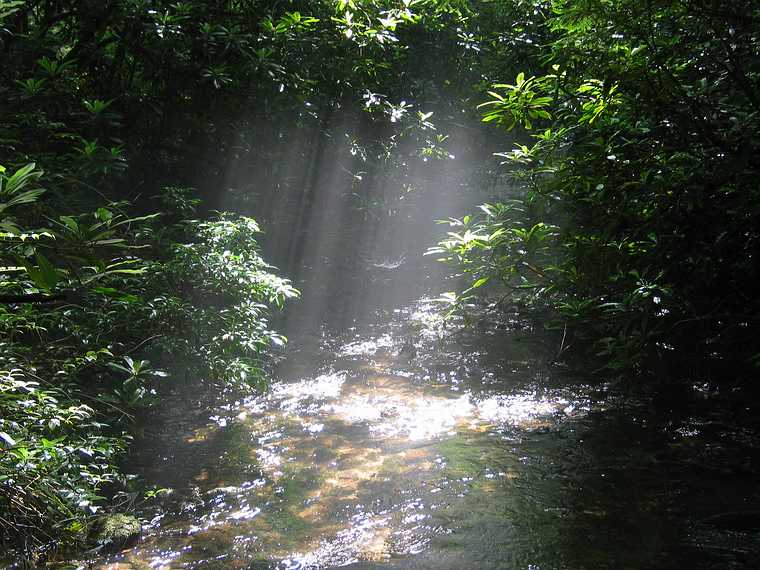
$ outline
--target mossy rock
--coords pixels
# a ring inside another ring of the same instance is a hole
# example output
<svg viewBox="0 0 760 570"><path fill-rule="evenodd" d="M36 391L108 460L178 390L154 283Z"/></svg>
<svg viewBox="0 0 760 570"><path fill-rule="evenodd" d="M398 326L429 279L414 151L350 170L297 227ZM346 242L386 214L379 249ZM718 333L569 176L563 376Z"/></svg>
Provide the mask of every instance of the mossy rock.
<svg viewBox="0 0 760 570"><path fill-rule="evenodd" d="M98 543L109 548L117 549L122 548L136 541L141 536L142 525L138 519L129 515L118 513L105 517L102 521L99 532L96 537Z"/></svg>

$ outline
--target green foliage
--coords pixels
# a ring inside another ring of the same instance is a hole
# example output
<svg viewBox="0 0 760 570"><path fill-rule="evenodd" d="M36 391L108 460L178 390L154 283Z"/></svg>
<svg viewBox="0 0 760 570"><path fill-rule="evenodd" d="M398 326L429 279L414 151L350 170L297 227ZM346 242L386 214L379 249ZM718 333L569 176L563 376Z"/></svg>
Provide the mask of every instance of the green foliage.
<svg viewBox="0 0 760 570"><path fill-rule="evenodd" d="M30 163L9 176L5 167L0 166L0 215L5 216L6 210L18 205L34 203L45 190L40 188L27 188L41 176L42 172L35 169L36 164ZM12 233L18 231L18 227L13 222L13 218L3 217L0 221L0 227L4 231Z"/></svg>
<svg viewBox="0 0 760 570"><path fill-rule="evenodd" d="M545 90L544 85L551 76L539 79L535 77L525 78L525 74L521 72L517 76L515 84L494 84L492 89L504 91L503 95L495 91L487 91L493 99L478 106L482 108L487 108L483 116L483 122L492 122L510 130L519 125L526 129L532 129L532 120L552 118L548 109L553 100L549 94L542 94Z"/></svg>
<svg viewBox="0 0 760 570"><path fill-rule="evenodd" d="M90 517L99 511L102 498L100 492L104 485L119 480L120 476L115 466L116 456L123 450L127 437L109 430L98 421L95 409L83 403L68 387L48 382L27 367L0 371L0 436L3 448L0 454L0 508L3 512L2 526L3 540L6 544L23 544L29 551L61 541L81 543L85 540ZM3 367L21 363L5 356L2 362ZM3 350L10 348L4 342Z"/></svg>
<svg viewBox="0 0 760 570"><path fill-rule="evenodd" d="M4 544L37 554L57 545L87 544L97 524L93 521L105 508L107 496L128 482L115 463L128 442L135 411L157 402L162 383L189 374L223 386L248 387L262 383L261 359L266 348L285 339L266 327L268 306L280 307L297 293L286 280L276 277L259 255L254 235L259 229L254 220L226 215L215 221L202 222L178 219L167 231L157 215L127 216L128 203L112 203L91 213L47 219L52 227L35 233L22 231L27 219L22 214L5 223L1 253L5 265L0 270L0 401L0 437L4 451L0 457L0 523ZM33 185L43 174L31 164L10 175L3 173L2 188L7 214L15 214L20 204L36 204L43 192ZM190 212L194 202L174 187L166 193L178 215ZM193 241L173 242L182 237Z"/></svg>
<svg viewBox="0 0 760 570"><path fill-rule="evenodd" d="M481 217L467 216L461 219L444 220L440 222L462 230L458 232L448 232L448 237L440 241L438 245L428 249L427 255L439 255L438 260L458 266L468 278L470 285L467 289L457 294L451 293L443 300L454 307L460 306L477 293L479 289L497 280L513 294L526 302L534 302L553 288L549 264L553 261L558 229L555 225L534 221L521 202L515 200L508 203L484 204L480 207L482 213Z"/></svg>
<svg viewBox="0 0 760 570"><path fill-rule="evenodd" d="M64 4L25 12L21 3L2 3L3 35L8 80L0 88L8 105L0 119L1 159L9 168L0 168L0 483L0 544L11 553L32 559L60 547L91 545L99 517L113 508L110 501L128 482L117 466L139 409L158 402L162 384L192 377L229 387L245 388L262 384L261 363L265 349L285 341L265 324L269 305L279 307L296 293L285 280L275 277L256 252L253 220L228 217L218 221L189 221L199 201L184 189L173 187L162 193L163 216L143 213L153 205L134 206L123 198L133 196L124 177L132 158L139 167L141 149L155 142L156 116L168 117L167 109L179 109L174 117L187 116L188 108L167 100L165 109L157 107L164 81L183 58L164 60L175 67L152 76L152 57L164 58L165 43L156 41L156 28L144 27L143 12L133 2L120 2L112 19L100 20L98 3L69 10ZM215 70L214 89L224 87L219 65L207 60L202 69ZM167 31L188 19L185 15L161 20ZM181 37L168 35L179 55ZM113 49L116 35L125 38L121 49ZM124 129L123 115L130 114L132 129ZM45 164L45 190L39 185L44 173L35 164ZM171 166L173 157L163 156L159 166ZM184 42L185 56L191 52L193 41ZM188 133L178 128L173 135L179 140ZM150 182L153 192L160 188L160 179ZM234 59L223 49L219 60ZM148 66L136 69L138 59Z"/></svg>
<svg viewBox="0 0 760 570"><path fill-rule="evenodd" d="M581 345L591 342L607 370L619 374L642 371L657 375L664 364L677 358L747 371L757 360L756 339L760 310L754 290L760 241L756 159L760 82L757 48L760 43L760 11L754 2L722 4L673 0L647 4L630 0L554 1L548 14L538 2L546 49L525 64L534 68L532 77L520 74L515 85L495 84L484 107L484 120L511 129L530 129L542 121L542 133L520 136L513 151L498 153L510 173L522 184L526 217L505 220L486 211L486 218L469 224L481 239L450 235L436 250L464 266L475 282L492 275L508 282L528 268L524 283L540 294L538 300L555 308ZM545 259L527 260L530 240L551 244ZM675 372L683 375L695 371L693 365Z"/></svg>
<svg viewBox="0 0 760 570"><path fill-rule="evenodd" d="M220 219L197 224L194 228L193 242L174 245L171 261L167 265L154 267L151 279L153 294L145 293L146 304L135 307L145 319L157 321L156 325L171 321L174 332L157 340L160 351L182 356L182 360L196 374L222 384L241 387L261 385L264 380L260 366L262 354L270 347L284 344L285 338L268 328L266 316L270 306L281 308L287 300L299 294L288 281L271 273L272 268L259 256L255 235L260 231L255 221L249 218L224 215ZM166 296L170 291L183 291L183 296Z"/></svg>

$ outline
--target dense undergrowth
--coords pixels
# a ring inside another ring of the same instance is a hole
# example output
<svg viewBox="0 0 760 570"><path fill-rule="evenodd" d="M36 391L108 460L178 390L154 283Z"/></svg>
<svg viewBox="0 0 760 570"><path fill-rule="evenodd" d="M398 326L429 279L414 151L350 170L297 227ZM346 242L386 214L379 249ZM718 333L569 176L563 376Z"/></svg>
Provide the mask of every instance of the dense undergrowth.
<svg viewBox="0 0 760 570"><path fill-rule="evenodd" d="M147 97L153 87L146 76L138 80L134 63L124 64L125 51L108 40L108 21L100 31L90 29L104 5L87 7L85 2L62 6L6 2L0 4L5 81L0 89L5 103L0 124L0 355L0 546L6 551L5 562L15 559L35 564L63 549L98 547L95 537L107 514L126 507L137 490L119 465L140 413L158 403L166 383L200 381L210 387L249 389L263 386L262 357L267 349L285 340L268 326L267 314L298 293L259 256L256 237L260 230L254 219L230 213L206 213L199 219L197 190L166 185L182 154L154 156L142 116L130 112L130 103ZM128 66L129 77L104 77L101 56ZM134 85L120 100L105 97L125 80ZM142 161L155 161L155 169L144 171ZM161 135L181 137L185 133L167 131Z"/></svg>
<svg viewBox="0 0 760 570"><path fill-rule="evenodd" d="M256 198L298 186L312 202L328 138L346 153L327 182L345 190L341 196L369 220L401 211L419 176L438 181L437 164L454 159L451 132L468 132L470 157L508 139L478 126L477 105L487 122L512 131L516 147L498 155L498 164L469 165L485 184L509 176L478 214L449 222L452 231L433 251L471 278L469 290L443 297L456 306L481 290L553 311L562 333L561 357L590 350L603 374L629 378L706 377L720 382L756 372L759 305L754 292L760 236L757 154L760 10L751 0L720 4L706 0L462 1L406 0L254 2L250 1L80 0L44 1L0 0L0 500L0 545L14 557L43 560L57 549L92 546L101 515L120 509L130 483L118 464L141 410L160 401L161 386L191 378L216 386L259 386L263 351L284 340L267 325L267 312L297 294L288 282L276 276L257 251ZM216 212L233 203L238 213Z"/></svg>
<svg viewBox="0 0 760 570"><path fill-rule="evenodd" d="M34 554L58 544L86 544L104 510L104 499L130 490L128 479L118 470L118 457L128 443L136 412L159 402L162 384L196 378L213 385L245 387L261 385L261 356L266 349L285 340L266 326L269 306L279 306L297 293L287 281L274 275L256 251L257 224L251 219L227 214L203 222L178 218L172 222L168 204L163 214L129 218L123 213L130 205L109 203L90 213L47 218L48 228L27 229L32 220L43 219L34 201L14 217L14 203L5 209L3 223L14 227L3 235L4 276L0 322L2 333L0 423L3 451L0 461L0 522L4 543ZM10 199L37 191L39 170L21 169L35 186L8 192ZM18 173L3 180L6 191L19 180Z"/></svg>
<svg viewBox="0 0 760 570"><path fill-rule="evenodd" d="M481 108L485 121L521 133L513 149L499 154L503 167L521 188L519 197L484 205L480 214L449 222L454 229L433 251L472 274L472 288L449 300L455 304L488 284L531 305L556 310L556 326L565 332L560 351L591 353L606 377L704 380L719 383L753 380L760 359L757 342L760 308L755 290L760 242L758 137L760 77L760 11L754 2L595 0L572 2L532 2L544 44L513 82L493 84Z"/></svg>

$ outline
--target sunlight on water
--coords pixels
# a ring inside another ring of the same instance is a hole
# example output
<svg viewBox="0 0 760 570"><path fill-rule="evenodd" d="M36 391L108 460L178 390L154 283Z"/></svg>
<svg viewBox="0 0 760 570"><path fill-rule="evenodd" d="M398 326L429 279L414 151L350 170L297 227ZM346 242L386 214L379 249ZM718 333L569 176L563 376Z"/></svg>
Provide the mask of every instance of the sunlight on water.
<svg viewBox="0 0 760 570"><path fill-rule="evenodd" d="M318 548L308 552L293 554L289 561L298 568L318 568L328 566L339 566L354 562L360 558L364 560L381 560L389 556L384 548L389 529L387 528L388 518L375 517L362 513L358 513L350 518L348 528L337 533L333 539L322 541Z"/></svg>
<svg viewBox="0 0 760 570"><path fill-rule="evenodd" d="M476 487L482 492L514 475L507 468L489 465L489 454L504 455L498 438L470 441L505 429L528 431L560 421L576 409L568 398L527 388L512 393L472 391L495 376L492 370L477 368L478 353L453 347L444 353L437 346L456 331L446 327L433 303L426 299L414 307L395 313L409 328L353 337L352 341L334 344L333 369L313 377L275 382L266 394L224 406L184 437L186 444L208 446L209 452L222 440L221 454L201 458L192 479L198 487L172 515L157 520L143 543L125 555L135 569L145 562L153 568L200 567L213 559L225 567L244 567L243 560L264 556L286 568L313 569L333 567L359 561L381 562L426 551L433 537L453 532L442 517L451 504L460 503ZM482 380L473 385L468 375Z"/></svg>
<svg viewBox="0 0 760 570"><path fill-rule="evenodd" d="M472 406L467 397L453 399L422 397L416 398L370 397L352 396L333 408L338 415L352 422L370 422L369 433L381 437L405 437L412 441L417 441L447 434L453 435L456 424L471 414Z"/></svg>
<svg viewBox="0 0 760 570"><path fill-rule="evenodd" d="M562 398L551 399L541 398L534 394L520 394L508 396L504 395L491 396L477 403L477 415L480 420L504 425L525 426L525 422L543 416L547 416L568 409L569 402Z"/></svg>
<svg viewBox="0 0 760 570"><path fill-rule="evenodd" d="M389 334L385 334L376 339L351 342L343 346L338 352L338 356L370 356L376 354L379 350L392 348L394 344L394 338Z"/></svg>
<svg viewBox="0 0 760 570"><path fill-rule="evenodd" d="M310 397L317 399L336 398L340 395L342 386L345 381L345 374L336 373L319 376L313 379L301 381L296 383L280 383L276 384L272 387L271 394L272 398L285 402L283 407L287 408Z"/></svg>
<svg viewBox="0 0 760 570"><path fill-rule="evenodd" d="M447 333L446 325L446 321L442 312L440 305L427 298L423 298L415 306L409 318L420 330L420 334L423 338L432 339L440 339L445 337Z"/></svg>
<svg viewBox="0 0 760 570"><path fill-rule="evenodd" d="M492 396L478 400L468 393L454 398L446 393L437 396L427 393L423 387L410 388L407 379L384 375L366 378L361 382L347 381L344 375L330 374L315 379L275 386L272 400L278 400L281 411L299 418L306 412L325 418L337 419L349 424L366 424L370 434L382 438L404 438L415 441L446 435L455 436L457 426L476 426L481 423L529 427L528 422L541 416L548 416L559 412L568 413L576 409L567 400L560 397L550 398L531 393ZM324 431L325 423L305 420L302 428L313 435ZM276 463L267 447L265 439L259 438L259 443L264 446L259 452L265 464Z"/></svg>

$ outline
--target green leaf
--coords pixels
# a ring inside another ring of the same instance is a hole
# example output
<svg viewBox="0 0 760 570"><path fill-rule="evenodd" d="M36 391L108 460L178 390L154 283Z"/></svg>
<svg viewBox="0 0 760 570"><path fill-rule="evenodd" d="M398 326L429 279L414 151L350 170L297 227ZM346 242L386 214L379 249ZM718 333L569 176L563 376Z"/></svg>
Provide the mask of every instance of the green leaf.
<svg viewBox="0 0 760 570"><path fill-rule="evenodd" d="M60 220L70 229L75 232L79 232L79 225L77 221L73 217L69 216L60 216Z"/></svg>
<svg viewBox="0 0 760 570"><path fill-rule="evenodd" d="M35 252L35 257L39 266L40 274L45 289L52 289L59 281L59 275L56 269L40 251Z"/></svg>
<svg viewBox="0 0 760 570"><path fill-rule="evenodd" d="M108 287L94 287L92 290L97 293L116 300L123 301L129 303L134 303L140 301L140 297L132 294L122 292L114 288Z"/></svg>
<svg viewBox="0 0 760 570"><path fill-rule="evenodd" d="M45 190L40 188L38 189L28 190L14 196L6 202L5 207L8 207L20 204L31 203L35 202L39 196L45 192Z"/></svg>
<svg viewBox="0 0 760 570"><path fill-rule="evenodd" d="M96 217L103 222L107 222L113 218L113 213L109 210L102 207L97 209L96 213Z"/></svg>
<svg viewBox="0 0 760 570"><path fill-rule="evenodd" d="M42 171L35 171L36 163L29 163L15 172L12 176L7 178L2 193L7 195L11 195L20 190L31 181L37 179L42 175Z"/></svg>
<svg viewBox="0 0 760 570"><path fill-rule="evenodd" d="M634 56L643 51L647 49L647 45L642 44L631 50L631 56Z"/></svg>
<svg viewBox="0 0 760 570"><path fill-rule="evenodd" d="M50 290L59 282L59 275L57 271L53 266L41 252L37 251L35 256L38 266L36 267L26 260L19 260L24 267L29 277L38 289L45 290Z"/></svg>

